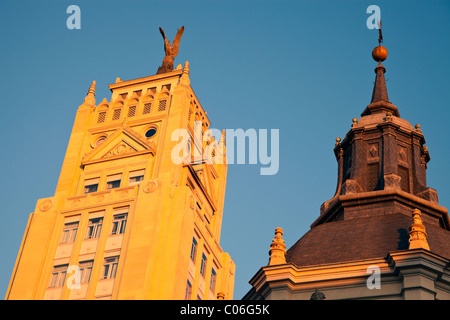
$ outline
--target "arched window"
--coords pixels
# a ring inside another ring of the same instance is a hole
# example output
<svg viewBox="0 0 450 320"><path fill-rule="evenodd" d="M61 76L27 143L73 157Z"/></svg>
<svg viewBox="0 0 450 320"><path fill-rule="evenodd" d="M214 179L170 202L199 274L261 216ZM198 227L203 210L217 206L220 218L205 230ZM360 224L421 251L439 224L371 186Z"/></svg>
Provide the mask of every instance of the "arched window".
<svg viewBox="0 0 450 320"><path fill-rule="evenodd" d="M142 114L148 114L152 112L154 101L154 92L151 90L149 90L142 100L143 105L143 109Z"/></svg>
<svg viewBox="0 0 450 320"><path fill-rule="evenodd" d="M101 104L97 106L96 110L97 112L97 116L95 120L97 124L100 124L105 122L107 118L109 106L107 101L104 99Z"/></svg>
<svg viewBox="0 0 450 320"><path fill-rule="evenodd" d="M112 115L111 120L113 121L120 120L122 116L122 110L124 105L123 103L123 99L120 95L112 104L111 109L112 111Z"/></svg>
<svg viewBox="0 0 450 320"><path fill-rule="evenodd" d="M134 117L137 113L137 108L139 101L139 96L134 92L132 96L127 101L128 112L127 113L127 117Z"/></svg>
<svg viewBox="0 0 450 320"><path fill-rule="evenodd" d="M166 86L164 86L162 91L158 94L158 99L157 112L163 112L167 110L168 106L169 97L170 97L169 91Z"/></svg>

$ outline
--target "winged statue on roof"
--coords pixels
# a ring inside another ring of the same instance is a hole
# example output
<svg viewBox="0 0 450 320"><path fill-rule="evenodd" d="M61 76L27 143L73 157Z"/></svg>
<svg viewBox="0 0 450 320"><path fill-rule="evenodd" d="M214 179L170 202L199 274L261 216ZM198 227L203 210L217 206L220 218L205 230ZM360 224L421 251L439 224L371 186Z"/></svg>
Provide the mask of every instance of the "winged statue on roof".
<svg viewBox="0 0 450 320"><path fill-rule="evenodd" d="M184 31L184 26L177 30L177 33L174 39L172 44L168 41L164 31L160 26L159 30L164 40L164 48L165 56L163 60L162 64L158 69L157 74L169 72L174 69L174 60L178 53L179 49L179 43L182 35Z"/></svg>

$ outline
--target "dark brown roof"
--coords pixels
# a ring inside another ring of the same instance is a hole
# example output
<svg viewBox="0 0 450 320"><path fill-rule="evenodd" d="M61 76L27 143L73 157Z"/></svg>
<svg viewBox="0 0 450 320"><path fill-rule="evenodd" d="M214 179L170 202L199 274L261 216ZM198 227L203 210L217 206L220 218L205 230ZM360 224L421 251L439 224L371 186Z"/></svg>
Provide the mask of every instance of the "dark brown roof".
<svg viewBox="0 0 450 320"><path fill-rule="evenodd" d="M312 228L288 250L286 260L300 267L326 264L347 262L368 259L385 258L390 251L407 250L409 245L408 229L412 222L412 217L399 213L386 215L352 219L323 223ZM439 255L450 259L450 231L444 229L434 225L425 224L428 236L427 241L432 252Z"/></svg>

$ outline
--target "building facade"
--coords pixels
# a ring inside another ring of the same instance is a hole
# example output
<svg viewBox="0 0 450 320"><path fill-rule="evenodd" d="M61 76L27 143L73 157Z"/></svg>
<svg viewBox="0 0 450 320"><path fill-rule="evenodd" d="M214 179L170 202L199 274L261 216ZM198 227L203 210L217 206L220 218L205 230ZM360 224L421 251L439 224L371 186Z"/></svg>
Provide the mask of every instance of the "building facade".
<svg viewBox="0 0 450 320"><path fill-rule="evenodd" d="M173 70L147 77L125 81L118 78L115 83L109 85L112 95L109 102L105 99L97 105L95 99L95 82L93 82L83 103L78 109L54 196L38 200L35 210L30 215L5 299L218 299L232 299L233 295L235 265L229 255L219 246L227 175L226 161L207 162L201 157L193 157L191 152L173 154L173 150L182 144L182 150L194 150L201 154L211 145L215 157L225 158L225 140L199 139L194 130L201 130L201 137L207 135L210 122L190 84L188 63ZM188 136L187 140L174 139L173 133L180 129ZM176 161L182 156L184 161Z"/></svg>
<svg viewBox="0 0 450 320"><path fill-rule="evenodd" d="M283 238L283 229L277 228L269 251L270 257L268 265L262 267L250 281L252 288L243 299L450 299L450 222L447 209L439 205L437 191L426 185L426 169L430 157L420 125L413 126L401 117L397 107L389 101L384 76L386 70L382 63L387 57L387 49L380 45L373 50L372 56L378 63L375 69L376 75L371 102L362 113L360 119L354 118L350 129L343 140L337 137L334 152L338 165L338 181L335 195L321 206L319 216L313 223L309 231L287 250Z"/></svg>

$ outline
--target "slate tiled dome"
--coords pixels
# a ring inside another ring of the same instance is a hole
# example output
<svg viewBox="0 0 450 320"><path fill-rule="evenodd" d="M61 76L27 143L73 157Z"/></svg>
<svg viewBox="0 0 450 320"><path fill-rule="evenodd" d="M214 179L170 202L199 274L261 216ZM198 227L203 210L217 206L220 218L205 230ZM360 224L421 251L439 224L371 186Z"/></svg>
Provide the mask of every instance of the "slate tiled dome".
<svg viewBox="0 0 450 320"><path fill-rule="evenodd" d="M299 267L348 262L353 261L371 259L385 258L389 252L409 249L408 232L412 221L411 217L403 213L393 214L344 220L325 223L315 226L305 234L287 251L286 262L294 264ZM450 258L450 231L435 225L424 223L428 234L427 240L432 252L446 258Z"/></svg>

